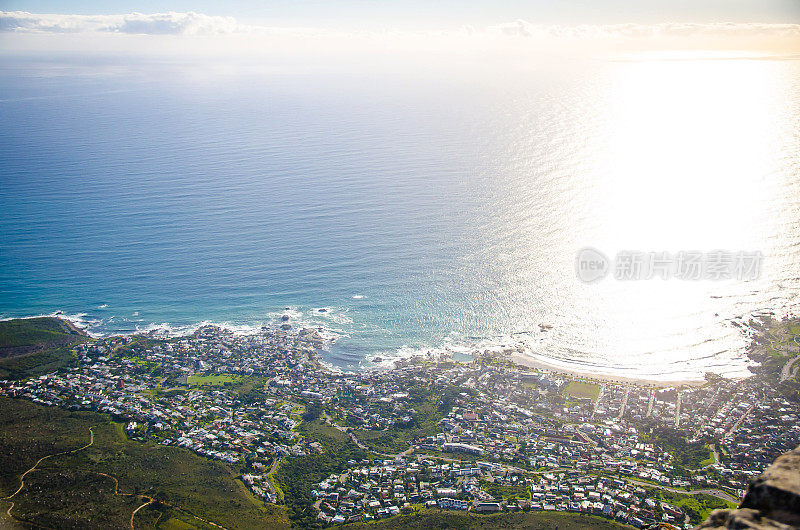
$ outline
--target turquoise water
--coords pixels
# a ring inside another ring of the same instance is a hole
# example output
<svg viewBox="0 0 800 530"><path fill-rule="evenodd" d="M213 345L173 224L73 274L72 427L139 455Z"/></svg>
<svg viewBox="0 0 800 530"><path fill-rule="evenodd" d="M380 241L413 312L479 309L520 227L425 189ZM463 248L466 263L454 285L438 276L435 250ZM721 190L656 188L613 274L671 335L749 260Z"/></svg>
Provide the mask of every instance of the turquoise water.
<svg viewBox="0 0 800 530"><path fill-rule="evenodd" d="M798 292L798 80L798 61L713 61L698 71L683 62L590 64L570 71L528 72L513 82L465 80L445 73L420 72L280 75L264 71L209 73L199 66L164 64L146 68L110 59L52 59L5 57L0 60L0 316L12 317L65 312L99 334L168 326L176 330L207 321L245 327L274 323L286 312L295 326L323 325L335 340L324 353L327 361L347 369L370 365L375 354L388 358L444 347L463 352L509 345L532 357L623 374L685 379L708 369L743 374L743 337L730 321L759 310L794 311ZM761 280L747 284L703 282L584 285L574 277L574 252L588 245L604 249L678 250L682 248L760 250L767 256ZM650 116L654 102L641 98L660 77L691 76L696 88L671 89L655 107L679 110ZM730 99L711 94L718 83L739 80ZM650 135L653 141L629 154L620 142ZM696 148L722 129L725 140ZM741 119L725 123L726 110L736 112ZM665 128L683 133L664 137Z"/></svg>

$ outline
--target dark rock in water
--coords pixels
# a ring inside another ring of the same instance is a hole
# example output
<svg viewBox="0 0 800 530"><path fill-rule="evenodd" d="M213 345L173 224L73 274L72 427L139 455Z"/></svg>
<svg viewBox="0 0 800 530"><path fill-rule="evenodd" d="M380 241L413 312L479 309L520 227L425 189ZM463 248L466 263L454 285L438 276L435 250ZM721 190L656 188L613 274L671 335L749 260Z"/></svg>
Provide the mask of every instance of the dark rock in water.
<svg viewBox="0 0 800 530"><path fill-rule="evenodd" d="M372 360L372 362L379 363L383 361L384 360L380 357L374 357Z"/></svg>
<svg viewBox="0 0 800 530"><path fill-rule="evenodd" d="M285 307L285 310L288 311L292 308L289 307Z"/></svg>
<svg viewBox="0 0 800 530"><path fill-rule="evenodd" d="M800 446L792 451L781 456L758 478L750 483L747 492L738 509L725 509L713 511L705 522L700 525L697 529L768 529L772 530L800 528Z"/></svg>
<svg viewBox="0 0 800 530"><path fill-rule="evenodd" d="M282 321L287 321L291 318L287 315L283 315L281 318Z"/></svg>
<svg viewBox="0 0 800 530"><path fill-rule="evenodd" d="M289 324L282 324L281 327L281 329L285 330L289 330L293 327Z"/></svg>
<svg viewBox="0 0 800 530"><path fill-rule="evenodd" d="M328 311L326 308L321 308L317 310L319 311L317 312L324 313Z"/></svg>

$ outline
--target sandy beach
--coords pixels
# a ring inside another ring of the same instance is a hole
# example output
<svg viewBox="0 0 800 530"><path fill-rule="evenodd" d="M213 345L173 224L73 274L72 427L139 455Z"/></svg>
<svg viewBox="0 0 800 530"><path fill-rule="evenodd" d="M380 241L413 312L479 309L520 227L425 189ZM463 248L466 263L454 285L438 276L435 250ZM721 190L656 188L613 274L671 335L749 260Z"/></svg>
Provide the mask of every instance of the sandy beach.
<svg viewBox="0 0 800 530"><path fill-rule="evenodd" d="M572 378L585 380L602 384L607 383L663 388L698 387L706 383L705 379L695 380L682 380L674 381L629 377L613 374L606 374L576 369L570 369L517 353L504 358L519 365L529 367L541 371L565 375Z"/></svg>

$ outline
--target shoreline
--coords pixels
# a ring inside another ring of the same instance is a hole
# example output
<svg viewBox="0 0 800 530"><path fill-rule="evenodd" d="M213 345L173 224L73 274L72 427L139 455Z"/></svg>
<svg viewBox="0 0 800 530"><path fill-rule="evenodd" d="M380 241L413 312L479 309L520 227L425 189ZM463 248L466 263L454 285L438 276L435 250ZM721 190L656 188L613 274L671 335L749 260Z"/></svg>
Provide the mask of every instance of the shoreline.
<svg viewBox="0 0 800 530"><path fill-rule="evenodd" d="M68 319L59 317L55 317L64 322L67 327L73 332L78 335L85 337L90 337L87 331L78 327L75 323Z"/></svg>
<svg viewBox="0 0 800 530"><path fill-rule="evenodd" d="M557 358L552 362L539 358L534 358L517 352L504 354L497 352L491 358L509 361L521 367L601 384L614 384L655 388L698 388L708 383L707 379L660 379L595 372L591 371L592 367L566 366L557 363ZM50 314L5 318L1 320L26 319L48 317L58 319L78 334L96 339L114 336L160 336L159 331L167 331L161 338L168 339L189 336L201 328L207 326L217 327L236 334L255 334L259 332L257 327L204 321L177 331L170 326L156 326L148 330L141 329L127 333L103 334L91 333L86 322L79 316L57 311ZM389 367L361 367L362 371L385 370L394 370L417 355L394 359ZM312 362L327 371L343 370L324 361L318 349ZM479 361L480 355L466 353L463 355L471 357L470 361L454 361L466 364ZM274 325L263 324L271 329L280 330L280 324L276 323ZM292 330L295 334L305 328L296 328ZM438 361L455 360L438 357ZM752 321L747 327L753 330ZM741 380L747 377L729 379ZM308 329L318 329L314 325ZM364 358L369 359L371 355Z"/></svg>
<svg viewBox="0 0 800 530"><path fill-rule="evenodd" d="M579 379L602 384L612 383L631 386L641 386L657 388L673 388L690 387L694 388L703 386L708 383L705 379L699 380L663 380L643 378L583 371L579 369L572 369L548 363L539 359L535 359L516 353L505 358L517 365L527 367L539 371L568 376L574 379Z"/></svg>
<svg viewBox="0 0 800 530"><path fill-rule="evenodd" d="M85 328L81 327L78 320L69 318L68 316L61 313L56 312L49 314L44 314L20 317L6 317L0 318L0 322L6 322L16 320L26 320L46 318L52 318L61 322L67 329L71 333L86 337L92 338Z"/></svg>

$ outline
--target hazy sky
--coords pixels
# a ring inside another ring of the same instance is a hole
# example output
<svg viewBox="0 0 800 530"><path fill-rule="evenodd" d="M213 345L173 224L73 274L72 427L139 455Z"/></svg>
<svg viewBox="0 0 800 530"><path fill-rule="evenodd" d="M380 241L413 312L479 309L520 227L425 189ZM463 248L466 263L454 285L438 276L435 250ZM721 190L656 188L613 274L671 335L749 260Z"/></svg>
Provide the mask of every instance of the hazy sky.
<svg viewBox="0 0 800 530"><path fill-rule="evenodd" d="M338 49L350 56L398 50L410 53L417 58L432 52L473 56L493 50L498 56L579 50L581 54L603 54L621 51L698 50L740 51L746 54L795 55L800 53L800 0L507 0L495 2L472 0L230 0L225 2L208 0L74 0L0 0L0 55L26 50L53 51L108 51L124 48L139 54L149 49L158 53L170 51L213 54L218 52L290 54L305 53L317 57Z"/></svg>
<svg viewBox="0 0 800 530"><path fill-rule="evenodd" d="M237 19L270 24L357 26L365 24L424 28L457 26L467 24L493 24L518 19L544 24L584 24L686 22L754 22L773 23L800 22L800 0L532 0L479 1L475 0L345 0L336 2L328 0L233 0L225 1L203 0L78 0L67 2L60 0L0 0L0 10L89 15L140 12L193 11L213 15L233 16Z"/></svg>

